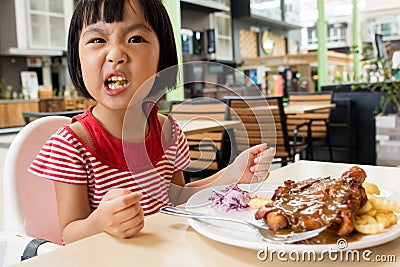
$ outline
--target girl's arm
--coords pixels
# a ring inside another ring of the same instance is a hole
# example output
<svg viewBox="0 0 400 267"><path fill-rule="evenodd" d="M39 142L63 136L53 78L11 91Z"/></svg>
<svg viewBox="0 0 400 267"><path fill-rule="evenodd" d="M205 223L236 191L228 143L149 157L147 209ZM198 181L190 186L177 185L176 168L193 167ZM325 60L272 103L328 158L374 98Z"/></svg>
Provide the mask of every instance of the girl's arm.
<svg viewBox="0 0 400 267"><path fill-rule="evenodd" d="M191 195L207 187L219 185L225 185L233 183L245 183L260 182L266 179L269 175L269 171L270 165L275 155L275 149L273 148L266 149L267 145L265 144L259 144L261 145L254 146L244 151L235 159L233 163L211 176L197 181L186 184L184 184L184 180L182 172L175 173L173 178L169 196L173 204L180 204L186 202Z"/></svg>
<svg viewBox="0 0 400 267"><path fill-rule="evenodd" d="M273 148L266 150L267 146L266 144L259 144L261 145L254 146L246 150L237 157L232 164L212 175L210 177L186 184L185 187L190 187L213 186L234 183L249 183L260 182L268 178L270 165L275 154L275 149Z"/></svg>
<svg viewBox="0 0 400 267"><path fill-rule="evenodd" d="M62 234L64 243L69 243L104 231L112 235L123 238L130 237L138 233L144 226L144 219L143 211L139 203L142 196L139 192L133 193L126 189L110 189L104 196L96 209L92 211L89 204L88 190L87 185L74 184L58 182L54 182L55 187L60 227ZM92 144L84 128L78 121L70 125L71 129L87 143L92 148Z"/></svg>
<svg viewBox="0 0 400 267"><path fill-rule="evenodd" d="M87 189L87 185L80 185L55 182L55 186L60 226L62 233L64 243L70 243L83 238L105 231L112 235L123 238L130 237L139 232L144 227L143 212L139 204L139 201L141 197L141 193L134 193L125 189L112 189L104 196L97 209L92 212L89 205Z"/></svg>

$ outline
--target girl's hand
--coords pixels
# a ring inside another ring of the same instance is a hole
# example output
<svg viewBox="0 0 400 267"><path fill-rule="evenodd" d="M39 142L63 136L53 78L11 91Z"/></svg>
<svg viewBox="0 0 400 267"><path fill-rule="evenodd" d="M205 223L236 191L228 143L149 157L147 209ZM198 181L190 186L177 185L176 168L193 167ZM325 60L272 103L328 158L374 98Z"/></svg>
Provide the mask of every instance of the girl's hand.
<svg viewBox="0 0 400 267"><path fill-rule="evenodd" d="M235 160L232 164L242 175L238 182L239 183L250 183L259 182L263 181L268 178L269 174L269 169L272 161L275 155L275 148L271 148L267 149L267 144L261 144L252 147L242 152Z"/></svg>
<svg viewBox="0 0 400 267"><path fill-rule="evenodd" d="M129 238L140 232L144 225L144 214L139 202L142 196L141 192L132 192L126 189L112 189L107 192L101 201L97 209L92 213L96 213L97 222L102 231L104 231L114 236L122 238Z"/></svg>

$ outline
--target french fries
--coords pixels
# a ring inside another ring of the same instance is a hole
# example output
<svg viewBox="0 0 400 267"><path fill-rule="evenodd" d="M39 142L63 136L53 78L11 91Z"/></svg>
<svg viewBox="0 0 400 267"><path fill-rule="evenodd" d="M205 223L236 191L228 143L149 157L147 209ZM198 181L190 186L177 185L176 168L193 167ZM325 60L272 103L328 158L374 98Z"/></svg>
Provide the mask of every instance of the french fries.
<svg viewBox="0 0 400 267"><path fill-rule="evenodd" d="M363 225L361 224L357 224L356 222L355 227L355 229L359 232L365 234L377 234L383 231L385 227L384 224L380 223L368 224Z"/></svg>
<svg viewBox="0 0 400 267"><path fill-rule="evenodd" d="M380 191L378 187L375 184L364 182L363 185L368 197L368 201L366 203L359 211L356 217L355 225L355 229L359 232L365 234L376 234L382 232L386 228L398 223L398 217L395 213L400 213L400 204L395 201L379 197Z"/></svg>
<svg viewBox="0 0 400 267"><path fill-rule="evenodd" d="M266 198L255 195L251 200L250 199L249 205L251 209L257 209L269 203L270 203L274 202L269 198Z"/></svg>
<svg viewBox="0 0 400 267"><path fill-rule="evenodd" d="M379 195L380 193L380 191L377 185L373 183L368 182L364 182L362 185L362 186L365 190L367 194L374 194Z"/></svg>
<svg viewBox="0 0 400 267"><path fill-rule="evenodd" d="M369 199L369 200L375 210L383 211L387 211L388 212L393 211L399 213L400 211L400 203L398 203L392 200L379 198L377 197L373 197Z"/></svg>

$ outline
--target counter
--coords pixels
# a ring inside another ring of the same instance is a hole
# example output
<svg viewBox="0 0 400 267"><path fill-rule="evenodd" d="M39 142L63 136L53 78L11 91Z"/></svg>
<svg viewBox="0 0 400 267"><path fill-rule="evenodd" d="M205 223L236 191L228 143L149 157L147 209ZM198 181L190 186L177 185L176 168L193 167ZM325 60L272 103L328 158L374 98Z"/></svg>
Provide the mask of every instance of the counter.
<svg viewBox="0 0 400 267"><path fill-rule="evenodd" d="M28 111L39 112L39 100L26 100L16 99L14 100L0 100L0 128L16 127L26 125L22 115L22 111Z"/></svg>

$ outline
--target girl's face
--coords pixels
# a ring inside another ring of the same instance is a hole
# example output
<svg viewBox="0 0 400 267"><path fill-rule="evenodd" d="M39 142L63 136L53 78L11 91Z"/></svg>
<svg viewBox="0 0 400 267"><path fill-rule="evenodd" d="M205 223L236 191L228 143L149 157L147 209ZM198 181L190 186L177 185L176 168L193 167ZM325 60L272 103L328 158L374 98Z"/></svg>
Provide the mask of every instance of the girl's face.
<svg viewBox="0 0 400 267"><path fill-rule="evenodd" d="M115 110L122 110L126 109L133 96L137 93L140 103L150 90L150 86L143 87L140 91L138 90L145 81L157 72L160 51L158 37L145 20L136 1L126 1L124 11L123 21L119 22L111 23L100 22L83 27L80 38L79 45L79 53L83 79L86 87L91 95L97 102L98 107Z"/></svg>

